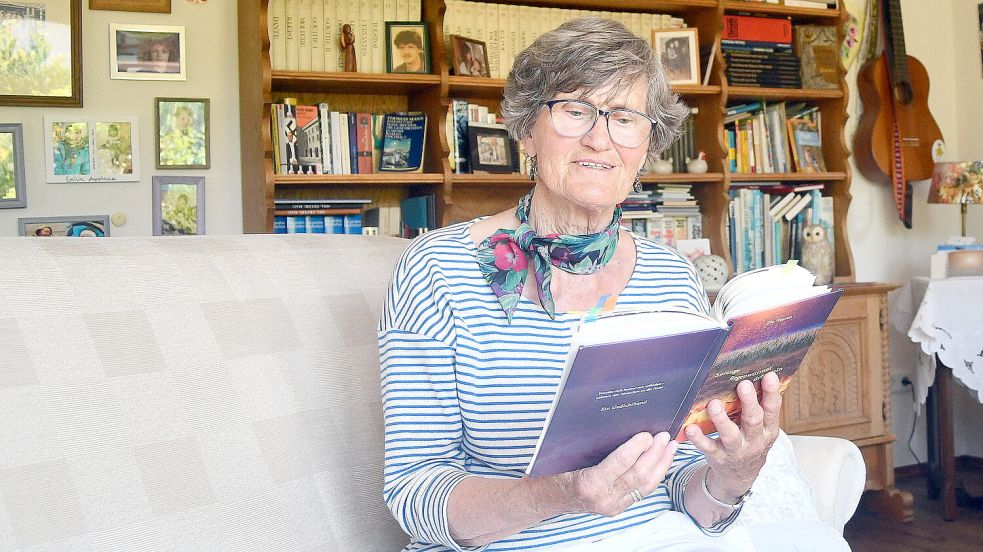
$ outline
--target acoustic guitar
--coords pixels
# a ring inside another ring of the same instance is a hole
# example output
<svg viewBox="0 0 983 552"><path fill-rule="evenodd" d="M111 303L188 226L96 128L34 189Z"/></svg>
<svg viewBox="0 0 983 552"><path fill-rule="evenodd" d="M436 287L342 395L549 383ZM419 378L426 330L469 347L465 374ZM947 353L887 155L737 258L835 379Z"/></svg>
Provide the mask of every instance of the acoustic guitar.
<svg viewBox="0 0 983 552"><path fill-rule="evenodd" d="M924 65L914 57L906 55L900 0L884 0L882 7L885 25L885 49L881 55L872 59L861 68L858 75L858 90L864 109L855 136L854 147L858 168L868 179L892 184L895 203L899 218L907 228L911 228L911 194L910 181L930 179L934 167L933 148L942 143L942 134L928 108L929 79Z"/></svg>

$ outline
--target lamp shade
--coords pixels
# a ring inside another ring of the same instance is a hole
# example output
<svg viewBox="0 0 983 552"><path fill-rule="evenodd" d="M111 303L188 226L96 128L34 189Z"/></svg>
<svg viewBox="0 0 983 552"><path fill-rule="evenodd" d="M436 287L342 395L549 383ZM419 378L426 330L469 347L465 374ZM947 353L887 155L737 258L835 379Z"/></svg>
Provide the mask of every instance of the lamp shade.
<svg viewBox="0 0 983 552"><path fill-rule="evenodd" d="M983 161L967 161L965 162L944 162L935 164L928 200L929 203L955 204L976 204L983 203Z"/></svg>

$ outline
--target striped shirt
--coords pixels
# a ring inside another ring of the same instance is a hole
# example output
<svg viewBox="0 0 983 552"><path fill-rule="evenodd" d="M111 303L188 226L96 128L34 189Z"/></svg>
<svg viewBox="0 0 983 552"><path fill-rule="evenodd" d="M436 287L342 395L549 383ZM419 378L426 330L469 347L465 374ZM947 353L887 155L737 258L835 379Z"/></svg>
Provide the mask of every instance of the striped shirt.
<svg viewBox="0 0 983 552"><path fill-rule="evenodd" d="M477 248L470 236L471 221L432 231L414 240L397 263L379 330L382 392L385 428L384 498L396 519L413 540L405 551L465 550L450 538L446 513L447 499L457 483L470 476L521 478L531 459L559 382L573 333L581 318L581 313L557 313L553 320L536 303L522 297L510 324L477 265ZM546 546L599 538L608 533L644 523L671 509L683 511L683 486L705 460L689 442L680 445L663 484L655 492L613 518L590 514L564 514L489 545L486 550L532 550ZM669 307L708 312L708 301L692 264L672 249L635 236L636 268L618 299L617 307ZM722 532L736 519L736 512L704 532L711 534Z"/></svg>

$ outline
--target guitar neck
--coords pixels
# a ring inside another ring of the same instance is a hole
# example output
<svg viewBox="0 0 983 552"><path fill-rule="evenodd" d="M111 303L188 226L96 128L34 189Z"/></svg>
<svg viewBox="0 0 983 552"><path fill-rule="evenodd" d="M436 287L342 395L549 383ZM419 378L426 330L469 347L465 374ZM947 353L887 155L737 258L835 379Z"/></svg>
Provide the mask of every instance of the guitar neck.
<svg viewBox="0 0 983 552"><path fill-rule="evenodd" d="M885 47L887 48L891 66L892 80L896 87L902 83L906 84L911 81L908 73L907 56L904 39L904 30L901 12L900 0L887 0L883 5L886 33Z"/></svg>

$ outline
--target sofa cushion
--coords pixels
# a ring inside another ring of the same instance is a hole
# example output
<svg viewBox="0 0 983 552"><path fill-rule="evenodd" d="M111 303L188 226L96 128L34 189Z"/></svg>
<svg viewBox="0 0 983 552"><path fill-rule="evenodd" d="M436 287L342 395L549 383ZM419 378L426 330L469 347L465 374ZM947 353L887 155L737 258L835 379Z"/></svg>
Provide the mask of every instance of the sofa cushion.
<svg viewBox="0 0 983 552"><path fill-rule="evenodd" d="M0 552L33 547L62 550L398 550L407 540L382 501L382 432L376 328L393 263L408 242L379 237L246 235L229 237L72 239L0 238L0 535Z"/></svg>

